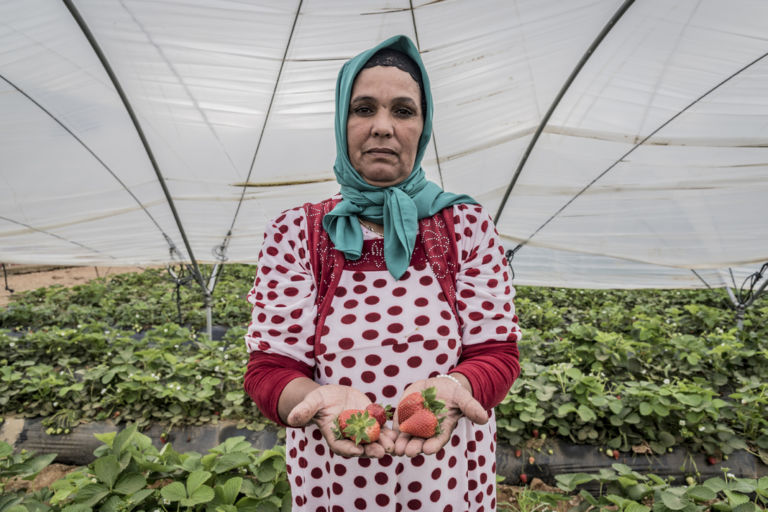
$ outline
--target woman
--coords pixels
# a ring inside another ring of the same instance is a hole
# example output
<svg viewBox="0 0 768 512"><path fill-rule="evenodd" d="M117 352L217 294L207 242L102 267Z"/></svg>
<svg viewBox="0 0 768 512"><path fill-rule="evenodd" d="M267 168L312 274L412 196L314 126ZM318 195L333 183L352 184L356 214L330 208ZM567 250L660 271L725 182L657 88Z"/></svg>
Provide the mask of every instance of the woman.
<svg viewBox="0 0 768 512"><path fill-rule="evenodd" d="M396 36L348 61L341 69L336 87L336 174L342 196L285 211L267 227L254 287L249 295L254 317L245 340L251 355L244 386L265 415L287 428L287 464L295 510L332 512L342 510L405 510L486 511L495 509L495 426L492 408L503 399L519 372L517 344L520 334L512 302L514 294L500 242L488 214L468 196L449 194L425 179L420 163L431 136L432 104L428 78L417 49L407 37ZM371 401L396 407L402 396L434 386L446 409L440 434L426 440L398 432L396 417L376 443L361 445L333 436L333 421L344 409L364 409Z"/></svg>

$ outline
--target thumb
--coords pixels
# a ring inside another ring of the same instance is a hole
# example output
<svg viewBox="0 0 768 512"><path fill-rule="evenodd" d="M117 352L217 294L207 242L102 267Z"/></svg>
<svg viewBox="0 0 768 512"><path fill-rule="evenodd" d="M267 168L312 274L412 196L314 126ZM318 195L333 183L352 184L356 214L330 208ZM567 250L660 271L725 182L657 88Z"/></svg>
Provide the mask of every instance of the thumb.
<svg viewBox="0 0 768 512"><path fill-rule="evenodd" d="M483 424L487 423L489 419L489 415L480 403L467 392L457 404L463 415L476 424Z"/></svg>
<svg viewBox="0 0 768 512"><path fill-rule="evenodd" d="M286 420L287 424L294 427L300 427L306 425L315 415L323 404L318 400L316 396L310 393L305 399L294 407L289 414Z"/></svg>

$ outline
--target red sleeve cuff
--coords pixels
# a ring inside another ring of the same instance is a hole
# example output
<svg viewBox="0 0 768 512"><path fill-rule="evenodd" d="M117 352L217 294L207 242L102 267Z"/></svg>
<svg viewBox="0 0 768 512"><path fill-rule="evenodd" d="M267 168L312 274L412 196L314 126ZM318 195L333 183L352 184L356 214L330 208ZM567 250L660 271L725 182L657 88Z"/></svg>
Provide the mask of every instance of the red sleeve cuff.
<svg viewBox="0 0 768 512"><path fill-rule="evenodd" d="M458 363L450 372L458 372L465 376L471 384L474 397L488 410L499 404L506 396L512 385L520 373L518 343L506 341L502 342L492 341L463 347L463 351Z"/></svg>
<svg viewBox="0 0 768 512"><path fill-rule="evenodd" d="M286 385L292 380L302 377L312 378L312 369L309 365L286 356L265 353L258 351L250 352L250 358L244 378L244 389L252 399L263 415L282 426L288 426L279 418L278 407L279 398Z"/></svg>

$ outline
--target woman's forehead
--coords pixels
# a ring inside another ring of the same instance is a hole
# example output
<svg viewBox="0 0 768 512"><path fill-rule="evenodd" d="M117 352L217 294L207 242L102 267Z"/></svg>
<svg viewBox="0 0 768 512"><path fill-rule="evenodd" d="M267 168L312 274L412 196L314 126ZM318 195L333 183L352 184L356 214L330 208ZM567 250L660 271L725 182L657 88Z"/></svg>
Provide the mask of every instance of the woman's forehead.
<svg viewBox="0 0 768 512"><path fill-rule="evenodd" d="M363 69L356 77L352 88L350 101L359 96L369 96L376 97L381 96L404 97L409 97L418 105L421 93L419 85L410 74L393 66L376 66Z"/></svg>

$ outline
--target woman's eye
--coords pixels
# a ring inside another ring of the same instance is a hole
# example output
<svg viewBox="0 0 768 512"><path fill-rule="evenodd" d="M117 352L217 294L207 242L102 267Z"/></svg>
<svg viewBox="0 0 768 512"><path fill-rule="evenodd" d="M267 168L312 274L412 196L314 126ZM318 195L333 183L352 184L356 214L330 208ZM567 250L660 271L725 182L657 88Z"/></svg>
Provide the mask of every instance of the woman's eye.
<svg viewBox="0 0 768 512"><path fill-rule="evenodd" d="M408 108L399 108L395 110L395 114L400 117L410 117L414 115L415 115L415 113L412 109Z"/></svg>
<svg viewBox="0 0 768 512"><path fill-rule="evenodd" d="M368 106L357 106L353 108L353 112L357 115L368 115L372 113L374 111Z"/></svg>

